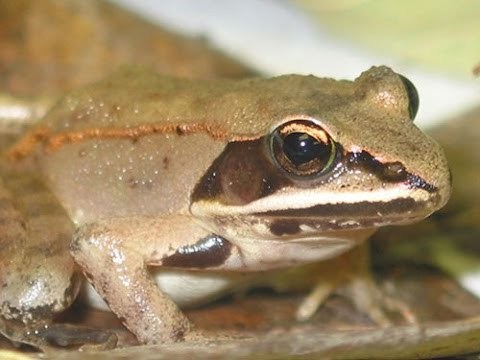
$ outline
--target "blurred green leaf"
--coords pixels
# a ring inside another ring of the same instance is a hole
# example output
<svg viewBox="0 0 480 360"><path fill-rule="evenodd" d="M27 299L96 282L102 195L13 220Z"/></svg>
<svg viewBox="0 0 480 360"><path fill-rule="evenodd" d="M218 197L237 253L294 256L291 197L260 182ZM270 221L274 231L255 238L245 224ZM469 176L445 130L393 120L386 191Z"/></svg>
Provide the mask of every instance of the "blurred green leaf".
<svg viewBox="0 0 480 360"><path fill-rule="evenodd" d="M420 64L426 67L447 72L471 77L472 69L480 60L480 1L468 0L451 1L447 0L398 1L392 0L324 0L320 1L310 0L295 0L306 8L326 29L386 55L391 55L410 62Z"/></svg>

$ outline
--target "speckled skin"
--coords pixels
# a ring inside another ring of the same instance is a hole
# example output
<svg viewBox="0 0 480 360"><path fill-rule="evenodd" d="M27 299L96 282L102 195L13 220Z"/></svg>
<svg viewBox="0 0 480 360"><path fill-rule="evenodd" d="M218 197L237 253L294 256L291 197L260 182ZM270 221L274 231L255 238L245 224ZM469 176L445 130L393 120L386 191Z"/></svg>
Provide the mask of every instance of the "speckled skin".
<svg viewBox="0 0 480 360"><path fill-rule="evenodd" d="M364 72L355 82L291 75L268 79L220 80L182 80L163 77L142 69L126 69L105 80L69 94L55 106L40 124L8 151L9 163L2 165L9 171L40 171L42 180L76 228L67 262L73 265L73 259L111 308L143 344L181 340L189 330L189 322L173 301L193 305L202 301L199 296L189 303L184 301L194 290L173 293L172 288L183 288L173 280L159 289L152 280L146 266L158 266L158 279L170 269L247 272L285 267L330 258L348 250L371 235L378 226L417 221L444 205L450 194L450 179L447 164L441 148L414 126L409 114L409 98L401 78L387 67L377 67ZM316 179L293 179L272 161L268 143L270 134L279 124L298 119L314 122L325 130L342 151L334 170ZM37 306L25 307L16 305L10 297L0 294L0 302L10 310L3 312L4 317L30 322ZM207 299L227 289L218 282L197 290ZM384 170L391 164L400 165L405 176L396 180ZM47 308L60 301L66 307L71 303L52 295L39 301ZM7 267L8 280L1 279L3 286L29 288L10 280L14 273ZM3 198L14 204L15 189L6 187ZM11 250L10 266L17 271L19 258ZM249 177L231 176L239 169L247 169ZM212 262L199 261L199 254L204 254ZM229 287L236 278L225 275ZM37 270L30 270L29 276L41 276ZM28 210L20 215L28 218Z"/></svg>

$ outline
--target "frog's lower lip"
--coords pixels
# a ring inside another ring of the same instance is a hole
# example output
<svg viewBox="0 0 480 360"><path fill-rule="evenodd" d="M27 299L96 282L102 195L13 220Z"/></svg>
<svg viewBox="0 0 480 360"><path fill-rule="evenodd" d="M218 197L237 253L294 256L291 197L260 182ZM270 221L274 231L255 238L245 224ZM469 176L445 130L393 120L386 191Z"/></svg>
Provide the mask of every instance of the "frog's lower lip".
<svg viewBox="0 0 480 360"><path fill-rule="evenodd" d="M362 201L350 203L337 203L315 204L302 208L279 209L271 210L222 214L217 213L213 216L222 228L227 222L231 227L234 222L238 228L243 228L246 233L251 232L255 238L291 240L309 238L314 238L318 235L328 232L353 231L364 229L373 229L388 225L408 224L420 221L436 210L441 200L439 194L431 194L431 196L422 198L406 197L395 198L388 201Z"/></svg>
<svg viewBox="0 0 480 360"><path fill-rule="evenodd" d="M373 229L389 225L409 224L419 221L424 218L415 216L407 217L384 216L381 219L367 218L322 219L320 220L312 218L291 218L281 217L273 219L267 223L271 234L275 236L281 236L290 235L296 238L300 238L304 236L310 237L316 233L335 232L343 230Z"/></svg>

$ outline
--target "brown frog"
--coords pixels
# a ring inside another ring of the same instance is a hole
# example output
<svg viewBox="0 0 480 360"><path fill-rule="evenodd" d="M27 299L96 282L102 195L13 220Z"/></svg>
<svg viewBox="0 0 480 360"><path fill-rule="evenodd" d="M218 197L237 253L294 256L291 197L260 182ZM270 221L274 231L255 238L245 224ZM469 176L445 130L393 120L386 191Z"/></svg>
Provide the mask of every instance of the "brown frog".
<svg viewBox="0 0 480 360"><path fill-rule="evenodd" d="M70 93L48 112L43 120L6 153L9 160L2 163L4 178L0 186L0 211L2 259L0 263L1 314L8 322L17 322L33 330L70 306L77 296L86 278L96 291L87 286L87 297L94 306L105 307L102 298L141 343L157 343L181 340L192 330L189 321L178 307L201 304L256 278L253 273L300 265L333 258L361 244L381 226L417 222L443 206L450 195L450 176L442 148L413 124L419 98L411 82L382 65L366 71L354 81L341 81L311 76L286 75L270 79L218 80L192 80L169 78L138 68L125 69L102 81ZM318 304L301 307L298 317L307 317ZM7 333L12 339L22 341L22 336Z"/></svg>

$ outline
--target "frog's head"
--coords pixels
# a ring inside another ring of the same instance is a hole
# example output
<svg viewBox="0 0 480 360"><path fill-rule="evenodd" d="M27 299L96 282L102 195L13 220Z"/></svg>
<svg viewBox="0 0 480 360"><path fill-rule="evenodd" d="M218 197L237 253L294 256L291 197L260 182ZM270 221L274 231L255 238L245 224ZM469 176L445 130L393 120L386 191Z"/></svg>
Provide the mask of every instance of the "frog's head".
<svg viewBox="0 0 480 360"><path fill-rule="evenodd" d="M221 235L262 239L309 239L324 233L376 228L386 225L412 223L428 216L446 203L450 194L450 175L445 156L440 146L412 123L418 108L418 94L410 81L386 67L376 67L365 72L353 82L297 76L287 76L264 81L274 82L279 89L278 104L271 105L268 113L274 117L257 121L269 122L264 134L253 139L231 141L199 182L192 196L191 212L208 223ZM291 100L296 94L300 94L298 100ZM261 104L262 91L257 94Z"/></svg>

